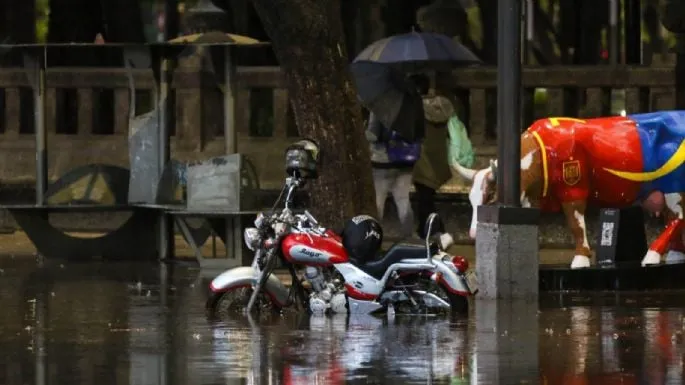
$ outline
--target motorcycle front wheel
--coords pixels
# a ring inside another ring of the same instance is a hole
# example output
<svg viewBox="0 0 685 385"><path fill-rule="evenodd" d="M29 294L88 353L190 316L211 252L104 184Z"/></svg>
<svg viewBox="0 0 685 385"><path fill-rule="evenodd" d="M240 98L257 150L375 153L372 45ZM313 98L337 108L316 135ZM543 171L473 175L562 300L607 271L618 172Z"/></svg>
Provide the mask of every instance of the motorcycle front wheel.
<svg viewBox="0 0 685 385"><path fill-rule="evenodd" d="M243 315L253 291L253 287L248 286L234 288L223 292L212 293L208 299L206 305L207 313L210 318L221 319L229 318ZM260 315L277 314L281 311L281 307L276 304L263 290L258 296L253 308L253 313L259 313Z"/></svg>

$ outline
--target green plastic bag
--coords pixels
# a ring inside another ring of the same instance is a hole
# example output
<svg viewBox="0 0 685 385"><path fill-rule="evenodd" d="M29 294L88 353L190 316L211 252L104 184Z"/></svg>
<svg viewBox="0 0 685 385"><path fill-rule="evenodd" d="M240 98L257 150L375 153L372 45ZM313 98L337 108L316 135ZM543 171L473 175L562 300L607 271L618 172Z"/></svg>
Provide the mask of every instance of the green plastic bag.
<svg viewBox="0 0 685 385"><path fill-rule="evenodd" d="M463 167L470 167L474 164L475 155L473 148L467 133L466 128L456 115L452 115L448 121L449 142L448 145L448 160L451 167L457 164L461 165Z"/></svg>

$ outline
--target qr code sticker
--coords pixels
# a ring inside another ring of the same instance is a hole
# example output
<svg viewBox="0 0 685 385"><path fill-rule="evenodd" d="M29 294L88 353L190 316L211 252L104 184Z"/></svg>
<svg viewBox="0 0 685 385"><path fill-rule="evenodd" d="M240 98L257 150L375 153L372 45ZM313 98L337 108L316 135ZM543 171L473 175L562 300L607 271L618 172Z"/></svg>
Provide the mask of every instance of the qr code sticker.
<svg viewBox="0 0 685 385"><path fill-rule="evenodd" d="M602 225L601 240L600 245L603 246L611 246L612 244L613 235L614 229L614 223L603 223Z"/></svg>

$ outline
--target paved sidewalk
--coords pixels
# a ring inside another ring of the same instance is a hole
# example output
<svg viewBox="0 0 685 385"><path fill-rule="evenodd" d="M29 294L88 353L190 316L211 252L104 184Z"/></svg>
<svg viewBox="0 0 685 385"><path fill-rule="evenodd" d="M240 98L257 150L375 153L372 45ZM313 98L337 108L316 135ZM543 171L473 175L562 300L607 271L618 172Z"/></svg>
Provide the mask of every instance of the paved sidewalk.
<svg viewBox="0 0 685 385"><path fill-rule="evenodd" d="M11 234L0 234L0 255L29 256L35 254L36 250L24 232L17 231ZM570 263L573 257L573 251L565 249L544 249L540 251L541 264L561 264ZM451 254L465 256L473 266L475 259L475 249L473 245L454 245L447 251ZM193 252L180 235L176 235L176 256L179 258L194 258ZM202 247L203 254L207 257L212 256L212 243L210 238ZM224 257L224 249L223 242L218 238L216 238L216 246L218 257ZM97 233L68 233L74 236L84 237L87 238L100 236L103 234ZM387 243L383 246L389 247L392 243Z"/></svg>

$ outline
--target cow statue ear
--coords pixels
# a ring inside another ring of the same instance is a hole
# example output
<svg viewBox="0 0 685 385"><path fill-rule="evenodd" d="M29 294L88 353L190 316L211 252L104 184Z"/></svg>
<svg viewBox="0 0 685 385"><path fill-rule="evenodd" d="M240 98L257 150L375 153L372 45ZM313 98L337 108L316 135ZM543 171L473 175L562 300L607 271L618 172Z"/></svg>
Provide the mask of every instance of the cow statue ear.
<svg viewBox="0 0 685 385"><path fill-rule="evenodd" d="M496 180L497 172L497 160L490 159L490 174L488 177L490 181L494 181Z"/></svg>

